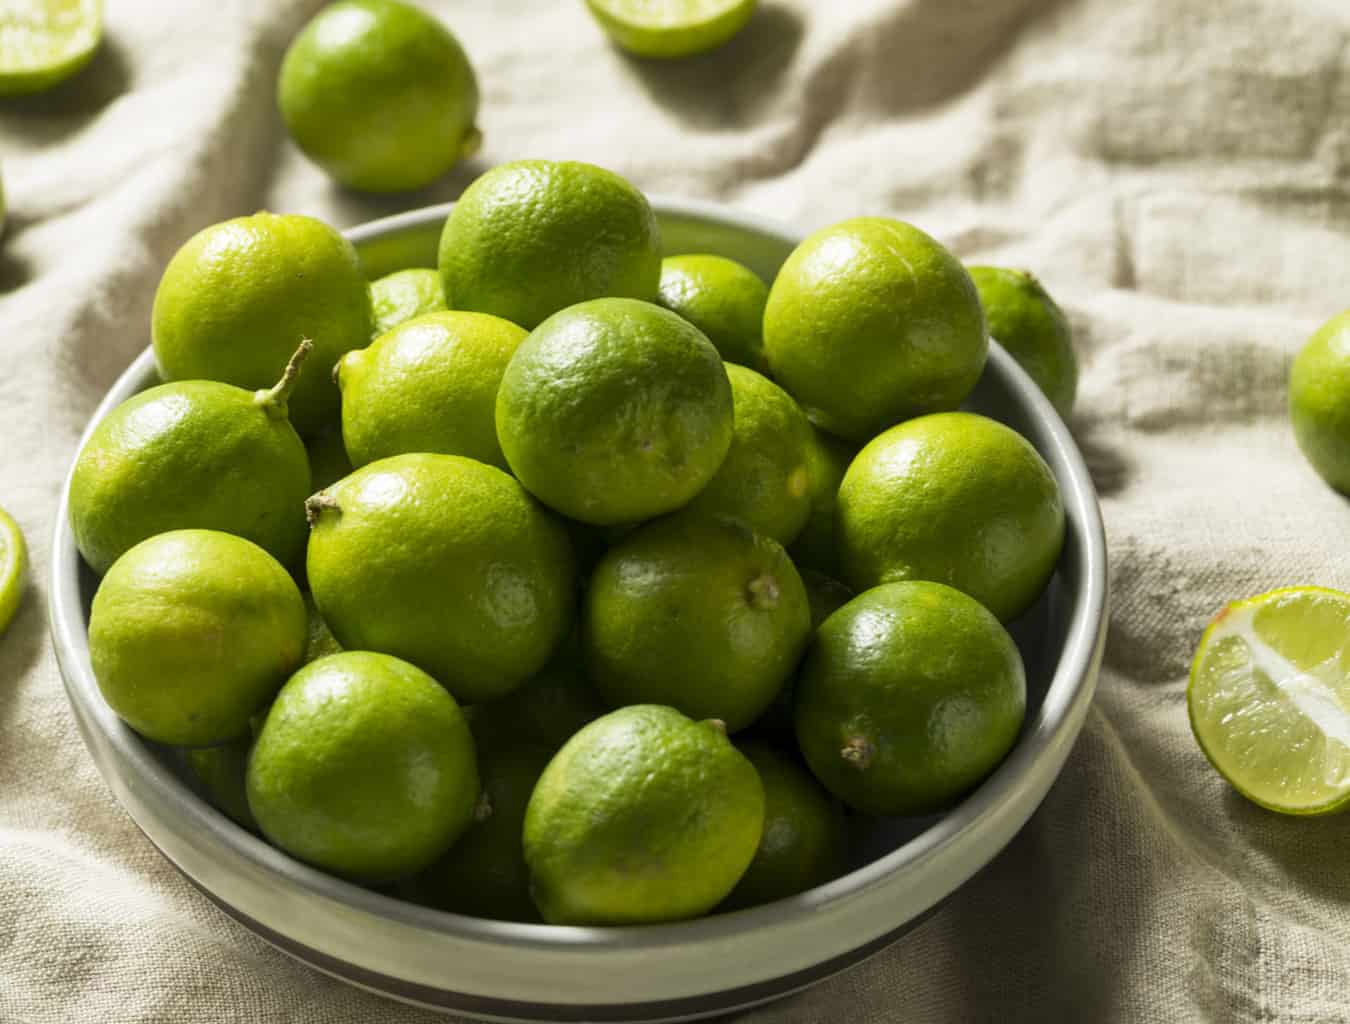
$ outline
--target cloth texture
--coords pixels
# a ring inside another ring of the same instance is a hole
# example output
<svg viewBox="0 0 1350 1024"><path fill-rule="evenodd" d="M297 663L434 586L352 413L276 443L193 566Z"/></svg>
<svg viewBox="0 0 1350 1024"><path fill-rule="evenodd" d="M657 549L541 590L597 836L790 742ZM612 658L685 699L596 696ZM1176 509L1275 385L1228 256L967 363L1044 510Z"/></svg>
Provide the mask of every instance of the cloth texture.
<svg viewBox="0 0 1350 1024"><path fill-rule="evenodd" d="M273 96L285 44L319 5L295 0L108 0L106 43L85 73L47 95L0 102L0 163L11 210L0 249L0 497L31 541L31 584L20 615L0 641L0 1020L8 1024L171 1022L178 1024L410 1024L443 1019L354 990L290 961L215 910L158 855L108 793L76 731L50 648L45 607L54 509L81 430L104 391L148 341L152 298L166 260L198 228L261 208L314 214L342 227L454 196L489 165L520 157L575 158L612 167L645 189L725 202L807 230L862 213L898 216L924 227L966 259L1032 268L1069 311L1084 374L1072 425L1101 495L1114 578L1108 643L1094 707L1066 768L1038 813L1005 852L925 924L867 963L805 993L742 1015L747 1022L1192 1021L1350 1022L1350 818L1283 819L1247 804L1210 769L1189 734L1184 697L1189 659L1206 622L1225 601L1293 583L1350 588L1350 511L1298 455L1285 412L1288 361L1315 326L1350 302L1350 11L1341 0L765 0L746 32L715 54L663 65L629 59L609 46L579 0L425 0L460 36L481 78L484 150L423 193L368 198L338 189L288 142Z"/></svg>

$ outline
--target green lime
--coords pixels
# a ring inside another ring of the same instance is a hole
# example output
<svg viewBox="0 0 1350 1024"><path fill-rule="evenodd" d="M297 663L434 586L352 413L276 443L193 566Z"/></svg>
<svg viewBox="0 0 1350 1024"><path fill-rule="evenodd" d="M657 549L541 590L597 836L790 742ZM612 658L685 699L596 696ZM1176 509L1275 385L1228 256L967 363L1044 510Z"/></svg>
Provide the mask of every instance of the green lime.
<svg viewBox="0 0 1350 1024"><path fill-rule="evenodd" d="M210 802L218 809L242 827L257 832L258 827L248 806L245 782L245 774L254 739L251 733L229 743L218 746L193 749L185 752L186 763Z"/></svg>
<svg viewBox="0 0 1350 1024"><path fill-rule="evenodd" d="M1190 722L1197 741L1214 768L1242 795L1268 810L1295 815L1320 815L1350 807L1350 595L1318 587L1289 587L1227 605L1207 628L1193 660L1187 694Z"/></svg>
<svg viewBox="0 0 1350 1024"><path fill-rule="evenodd" d="M715 349L698 330L668 310L633 299L602 299L579 304L549 318L521 344L506 370L496 401L497 435L512 471L534 495L569 518L597 525L625 524L657 516L683 506L711 480L726 456L733 437L733 399L727 373Z"/></svg>
<svg viewBox="0 0 1350 1024"><path fill-rule="evenodd" d="M258 544L287 566L299 563L307 539L302 505L312 486L306 449L287 419L287 396L306 350L302 346L288 366L281 382L271 389L254 392L212 381L181 381L152 388L120 404L98 424L77 458L70 482L70 518L77 545L94 571L104 573L124 552L150 536L174 529L199 528L234 533Z"/></svg>
<svg viewBox="0 0 1350 1024"><path fill-rule="evenodd" d="M315 604L312 594L304 593L304 598L307 615L307 640L303 660L305 664L342 651L342 647L337 641Z"/></svg>
<svg viewBox="0 0 1350 1024"><path fill-rule="evenodd" d="M1327 483L1341 493L1350 494L1350 309L1330 320L1314 333L1293 361L1289 381L1289 409L1297 442L1305 457Z"/></svg>
<svg viewBox="0 0 1350 1024"><path fill-rule="evenodd" d="M588 725L561 749L544 771L529 802L524 823L524 850L534 901L546 921L556 924L635 924L678 920L705 914L727 896L751 862L763 833L764 792L754 767L730 742L718 722L694 722L669 707L638 705L620 709Z"/></svg>
<svg viewBox="0 0 1350 1024"><path fill-rule="evenodd" d="M293 856L339 875L367 882L391 881L420 871L444 853L469 826L479 794L474 745L464 714L449 693L426 673L394 657L370 652L343 652L309 664L292 676L277 696L256 739L246 774L247 801L265 837Z"/></svg>
<svg viewBox="0 0 1350 1024"><path fill-rule="evenodd" d="M349 474L353 468L346 452L340 426L334 426L306 439L305 443L309 459L312 481L311 486L312 490L322 490Z"/></svg>
<svg viewBox="0 0 1350 1024"><path fill-rule="evenodd" d="M806 524L788 550L797 566L810 567L828 575L839 572L836 539L836 510L838 490L846 472L857 452L856 447L813 427L811 443L808 450L810 475L810 508Z"/></svg>
<svg viewBox="0 0 1350 1024"><path fill-rule="evenodd" d="M592 14L610 37L622 48L638 56L656 58L679 58L704 52L724 44L745 27L756 9L757 0L586 0Z"/></svg>
<svg viewBox="0 0 1350 1024"><path fill-rule="evenodd" d="M557 311L589 299L617 296L655 301L660 273L660 235L656 218L644 194L619 175L587 163L531 160L500 165L478 178L463 194L448 216L440 241L439 269L449 304L457 309L491 313L531 330Z"/></svg>
<svg viewBox="0 0 1350 1024"><path fill-rule="evenodd" d="M588 671L600 694L614 706L644 703L667 704L695 718L717 718L732 732L749 725L770 705L795 667L810 634L807 596L797 573L780 545L736 520L679 515L642 527L610 550L593 573L583 612L583 643Z"/></svg>
<svg viewBox="0 0 1350 1024"><path fill-rule="evenodd" d="M871 441L852 462L838 494L838 541L844 580L859 591L880 583L917 579L946 583L973 596L1005 622L1017 617L1037 599L1052 575L1065 537L1065 518L1057 481L1034 447L1015 431L986 417L964 412L935 414L902 423Z"/></svg>
<svg viewBox="0 0 1350 1024"><path fill-rule="evenodd" d="M391 0L342 0L322 9L293 40L283 59L277 89L278 106L293 138L303 152L341 184L368 192L395 192L415 189L429 184L479 148L482 139L475 123L480 98L474 72L458 40L440 21L412 5Z"/></svg>
<svg viewBox="0 0 1350 1024"><path fill-rule="evenodd" d="M377 651L401 657L429 672L462 701L474 702L504 695L543 668L571 624L576 589L572 554L564 528L505 472L460 456L418 453L377 460L308 501L312 524L307 566L315 603L344 649Z"/></svg>
<svg viewBox="0 0 1350 1024"><path fill-rule="evenodd" d="M18 525L4 510L0 508L0 633L3 633L16 614L26 586L27 564L27 549L24 537Z"/></svg>
<svg viewBox="0 0 1350 1024"><path fill-rule="evenodd" d="M0 5L0 96L13 96L38 92L54 86L76 74L90 62L102 39L103 0L4 0Z"/></svg>
<svg viewBox="0 0 1350 1024"><path fill-rule="evenodd" d="M475 736L490 738L504 746L525 744L546 748L551 754L578 731L606 711L586 674L580 645L574 634L566 640L543 669L520 687L503 697L474 705L468 710Z"/></svg>
<svg viewBox="0 0 1350 1024"><path fill-rule="evenodd" d="M350 352L338 363L337 378L342 394L342 431L347 453L355 467L406 451L461 455L505 469L507 465L496 436L495 407L498 389L511 357L528 334L520 327L494 316L478 313L448 311L423 315L392 329L366 348Z"/></svg>
<svg viewBox="0 0 1350 1024"><path fill-rule="evenodd" d="M447 307L439 271L427 268L414 268L394 272L372 282L370 286L374 319L374 336L378 337L406 321L427 313L444 311Z"/></svg>
<svg viewBox="0 0 1350 1024"><path fill-rule="evenodd" d="M226 533L193 529L161 533L133 547L105 574L91 605L88 635L91 664L100 689L109 706L139 733L156 742L180 746L208 746L227 742L248 731L250 717L274 695L290 673L300 666L306 642L306 617L303 599L293 580L274 558L247 540Z"/></svg>
<svg viewBox="0 0 1350 1024"><path fill-rule="evenodd" d="M702 515L723 515L738 518L781 544L788 544L801 532L810 512L812 426L794 400L778 386L757 372L732 363L725 366L733 397L734 425L731 445L716 474L686 507Z"/></svg>
<svg viewBox="0 0 1350 1024"><path fill-rule="evenodd" d="M769 289L755 273L736 261L714 255L694 254L669 257L662 261L658 300L661 305L680 315L702 331L718 350L724 360L764 372L769 368L763 352L762 330L763 316Z"/></svg>
<svg viewBox="0 0 1350 1024"><path fill-rule="evenodd" d="M987 338L978 293L963 265L936 240L904 222L867 216L846 221L809 235L787 258L771 288L764 320L764 347L775 378L800 402L816 411L822 425L832 433L862 443L893 424L920 414L957 408L978 381L987 356Z"/></svg>
<svg viewBox="0 0 1350 1024"><path fill-rule="evenodd" d="M330 371L345 352L368 345L373 329L370 295L355 248L333 229L312 217L262 213L218 223L195 234L172 258L158 286L152 314L152 341L161 375L168 380L212 379L246 388L266 387L302 339L310 339L314 349L291 398L291 417L301 435L313 434L337 419L340 397Z"/></svg>
<svg viewBox="0 0 1350 1024"><path fill-rule="evenodd" d="M1023 666L1018 649L999 621L975 600L948 586L925 581L890 583L865 592L831 615L818 631L798 677L796 719L798 740L810 768L825 786L853 808L874 815L908 815L935 812L950 805L992 772L1014 745L1025 715L1026 691Z"/></svg>
<svg viewBox="0 0 1350 1024"><path fill-rule="evenodd" d="M0 235L2 235L5 223L7 209L3 184L3 180L0 180Z"/></svg>
<svg viewBox="0 0 1350 1024"><path fill-rule="evenodd" d="M1077 390L1078 368L1068 319L1037 278L1027 271L987 266L971 266L968 270L978 290L990 335L1005 348L1041 388L1063 418L1071 412Z"/></svg>

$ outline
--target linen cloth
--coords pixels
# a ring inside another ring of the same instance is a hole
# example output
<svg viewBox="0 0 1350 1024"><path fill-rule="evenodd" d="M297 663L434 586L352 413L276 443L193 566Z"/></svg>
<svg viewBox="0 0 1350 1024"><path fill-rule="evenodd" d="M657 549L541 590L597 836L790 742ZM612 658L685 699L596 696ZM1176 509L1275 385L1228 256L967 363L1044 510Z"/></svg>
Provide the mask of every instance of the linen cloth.
<svg viewBox="0 0 1350 1024"><path fill-rule="evenodd" d="M592 160L651 190L716 199L808 229L861 213L903 216L943 239L963 257L1033 268L1070 312L1084 373L1073 428L1092 468L1109 532L1114 588L1108 644L1096 701L1081 739L1044 806L1006 852L922 927L862 966L797 997L744 1014L745 1021L1350 1021L1350 818L1284 820L1243 802L1208 767L1188 732L1183 691L1190 655L1206 621L1226 600L1297 582L1350 588L1350 512L1298 456L1284 410L1289 359L1313 327L1350 303L1350 9L1340 0L767 0L745 33L716 54L671 64L639 63L610 48L578 0L427 0L463 40L482 80L484 151L424 194L370 199L337 189L288 143L272 97L283 47L319 4L294 0L109 0L107 42L83 75L44 97L0 101L0 160L11 209L0 251L0 497L32 542L32 583L21 614L0 642L0 1021L7 1023L382 1024L442 1019L352 990L288 960L218 912L161 859L108 794L77 734L50 651L45 610L51 517L79 433L102 393L144 345L157 277L174 250L199 227L261 208L314 214L342 226L453 196L488 165L522 156Z"/></svg>

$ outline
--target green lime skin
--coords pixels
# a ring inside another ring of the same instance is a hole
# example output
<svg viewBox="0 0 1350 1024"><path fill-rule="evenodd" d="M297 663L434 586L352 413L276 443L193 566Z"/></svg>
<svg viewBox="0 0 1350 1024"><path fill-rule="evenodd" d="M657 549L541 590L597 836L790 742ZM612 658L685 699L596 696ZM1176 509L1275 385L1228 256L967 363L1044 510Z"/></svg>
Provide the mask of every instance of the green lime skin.
<svg viewBox="0 0 1350 1024"><path fill-rule="evenodd" d="M370 293L354 247L328 225L307 216L260 213L215 224L197 233L182 246L168 264L157 291L152 312L152 341L160 373L165 380L213 380L251 389L269 386L303 338L314 345L289 402L292 421L303 436L315 433L337 420L340 398L331 370L345 352L368 345L373 329Z"/></svg>
<svg viewBox="0 0 1350 1024"><path fill-rule="evenodd" d="M440 241L438 265L447 299L452 308L493 314L532 330L553 314L571 305L603 297L625 297L655 302L660 275L660 234L656 218L645 196L621 176L587 163L531 160L498 165L471 184L449 214Z"/></svg>
<svg viewBox="0 0 1350 1024"><path fill-rule="evenodd" d="M986 266L971 266L968 270L977 288L984 311L989 334L1006 349L1039 386L1064 419L1071 413L1077 391L1078 368L1069 321L1039 280L1028 271Z"/></svg>
<svg viewBox="0 0 1350 1024"><path fill-rule="evenodd" d="M349 474L353 468L345 450L340 425L325 430L305 440L311 473L311 492L324 489Z"/></svg>
<svg viewBox="0 0 1350 1024"><path fill-rule="evenodd" d="M276 100L289 131L300 149L339 183L356 190L380 193L408 191L428 185L481 146L481 136L475 124L479 103L477 82L469 60L457 39L441 22L412 5L394 0L343 0L322 9L293 40L282 61Z"/></svg>
<svg viewBox="0 0 1350 1024"><path fill-rule="evenodd" d="M407 321L424 314L445 311L447 306L439 272L431 268L411 268L392 273L371 282L370 287L374 320L374 337L378 337Z"/></svg>
<svg viewBox="0 0 1350 1024"><path fill-rule="evenodd" d="M810 235L787 258L771 288L764 319L765 350L775 379L804 405L816 411L819 423L832 433L861 444L893 424L918 415L956 408L972 390L986 364L988 342L978 292L962 264L938 242L907 223L884 218L867 217L848 220Z"/></svg>
<svg viewBox="0 0 1350 1024"><path fill-rule="evenodd" d="M91 61L102 39L103 23L103 0L43 0L43 2L8 4L0 11L0 96L27 95L47 90L75 75Z"/></svg>
<svg viewBox="0 0 1350 1024"><path fill-rule="evenodd" d="M305 603L293 580L274 558L247 540L217 531L179 530L157 535L131 548L105 575L91 605L88 636L92 668L105 701L125 722L148 739L169 745L192 747L222 744L248 732L250 716L266 704L301 662L306 642Z"/></svg>
<svg viewBox="0 0 1350 1024"><path fill-rule="evenodd" d="M659 304L683 317L706 335L727 362L743 365L762 373L769 371L763 349L762 324L769 289L760 277L742 264L721 256L702 254L671 256L662 261L658 297Z"/></svg>
<svg viewBox="0 0 1350 1024"><path fill-rule="evenodd" d="M564 746L545 769L528 803L523 830L524 850L534 902L548 923L586 925L653 923L691 918L710 911L728 895L753 859L763 831L765 791L753 766L730 742L717 722L694 722L668 706L638 705L617 710L588 725Z"/></svg>
<svg viewBox="0 0 1350 1024"><path fill-rule="evenodd" d="M820 628L804 662L797 684L796 726L800 748L816 778L853 809L875 815L915 815L935 812L950 806L992 772L1014 745L1026 712L1025 672L1015 643L996 619L974 599L940 583L912 581L884 585L863 593L830 616Z"/></svg>
<svg viewBox="0 0 1350 1024"><path fill-rule="evenodd" d="M392 656L368 652L343 652L309 664L290 678L277 696L255 742L246 775L247 800L260 829L271 842L297 858L335 874L366 883L391 882L424 869L447 850L470 825L480 790L473 739L465 716L451 695L426 673Z"/></svg>
<svg viewBox="0 0 1350 1024"><path fill-rule="evenodd" d="M788 551L798 566L812 568L828 575L837 575L839 571L836 538L836 510L838 490L846 472L857 452L857 447L813 427L808 462L810 473L810 510L805 524Z"/></svg>
<svg viewBox="0 0 1350 1024"><path fill-rule="evenodd" d="M609 298L580 303L548 319L520 345L507 368L496 401L497 435L513 474L540 500L574 520L601 526L633 523L675 510L690 501L712 479L732 446L734 406L728 375L713 345L695 328L671 312L638 300Z"/></svg>
<svg viewBox="0 0 1350 1024"><path fill-rule="evenodd" d="M764 829L754 860L719 910L741 909L773 902L825 883L843 873L847 855L846 828L841 805L795 760L761 742L750 742L739 747L758 772L765 794Z"/></svg>
<svg viewBox="0 0 1350 1024"><path fill-rule="evenodd" d="M754 370L728 363L725 368L733 396L734 425L731 445L715 476L686 506L692 513L738 517L758 531L785 545L791 543L803 529L811 510L811 455L813 428L796 402L778 386Z"/></svg>
<svg viewBox="0 0 1350 1024"><path fill-rule="evenodd" d="M247 764L253 741L252 735L248 734L229 743L218 746L194 749L185 752L186 763L212 805L241 826L253 832L259 831L247 801L245 778Z"/></svg>
<svg viewBox="0 0 1350 1024"><path fill-rule="evenodd" d="M304 598L307 616L307 640L303 660L305 664L342 651L342 646L338 643L318 609L311 593L304 593Z"/></svg>
<svg viewBox="0 0 1350 1024"><path fill-rule="evenodd" d="M607 710L586 673L580 644L574 632L562 645L543 669L524 684L502 698L474 705L468 709L475 736L498 746L534 745L555 752L573 735Z"/></svg>
<svg viewBox="0 0 1350 1024"><path fill-rule="evenodd" d="M355 467L408 451L461 455L505 469L507 465L496 435L495 408L498 388L513 354L528 335L523 329L498 317L479 313L448 311L423 315L393 328L366 348L350 352L338 363L337 376L342 395L342 430L346 451Z"/></svg>
<svg viewBox="0 0 1350 1024"><path fill-rule="evenodd" d="M462 702L477 702L505 695L542 669L571 626L576 589L573 557L565 529L505 472L463 457L415 452L370 463L309 501L312 524L307 561L309 581L316 604L343 649L377 651L403 658L430 673Z"/></svg>
<svg viewBox="0 0 1350 1024"><path fill-rule="evenodd" d="M732 733L748 725L765 711L791 674L809 638L810 616L806 593L797 572L779 544L735 520L679 515L645 526L612 548L594 571L582 614L584 651L589 674L602 697L613 706L644 703L666 704L695 718L719 718Z"/></svg>
<svg viewBox="0 0 1350 1024"><path fill-rule="evenodd" d="M1 635L13 620L21 603L26 586L28 562L27 545L20 526L0 507L0 633Z"/></svg>
<svg viewBox="0 0 1350 1024"><path fill-rule="evenodd" d="M705 52L724 44L744 28L756 10L757 0L664 0L655 4L642 0L586 0L591 13L614 42L628 52L640 57L666 59L681 58Z"/></svg>
<svg viewBox="0 0 1350 1024"><path fill-rule="evenodd" d="M1033 604L1052 576L1064 541L1065 517L1058 485L1049 468L1031 444L1013 430L985 417L964 412L935 414L898 425L870 442L850 465L838 495L837 526L843 579L858 592L885 582L920 579L944 583L970 594L1006 623Z"/></svg>
<svg viewBox="0 0 1350 1024"><path fill-rule="evenodd" d="M1307 342L1293 361L1289 381L1289 410L1296 440L1303 454L1319 475L1335 490L1350 496L1350 309L1327 321Z"/></svg>

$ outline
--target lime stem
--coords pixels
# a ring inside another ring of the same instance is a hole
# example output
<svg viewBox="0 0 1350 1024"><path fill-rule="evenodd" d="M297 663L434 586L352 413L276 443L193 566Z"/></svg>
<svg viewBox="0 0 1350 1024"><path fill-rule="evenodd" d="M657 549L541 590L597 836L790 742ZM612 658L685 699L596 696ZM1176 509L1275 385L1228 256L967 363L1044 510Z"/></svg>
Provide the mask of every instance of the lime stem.
<svg viewBox="0 0 1350 1024"><path fill-rule="evenodd" d="M864 737L855 735L849 738L840 752L840 756L851 766L859 770L865 770L870 766L873 756L873 745Z"/></svg>
<svg viewBox="0 0 1350 1024"><path fill-rule="evenodd" d="M316 525L324 510L340 511L340 506L336 498L327 492L320 492L305 500L305 506L307 522L311 528Z"/></svg>
<svg viewBox="0 0 1350 1024"><path fill-rule="evenodd" d="M762 574L750 582L747 588L749 592L749 603L754 607L761 610L769 610L775 608L778 604L780 596L780 588L778 582L774 576L767 574Z"/></svg>
<svg viewBox="0 0 1350 1024"><path fill-rule="evenodd" d="M276 418L286 418L288 414L288 400L298 378L301 366L314 347L310 339L302 339L299 346L290 358L278 383L273 388L256 391L254 397L255 403Z"/></svg>
<svg viewBox="0 0 1350 1024"><path fill-rule="evenodd" d="M704 721L704 724L708 725L715 731L725 736L727 733L727 728L725 722L720 719L712 718Z"/></svg>

